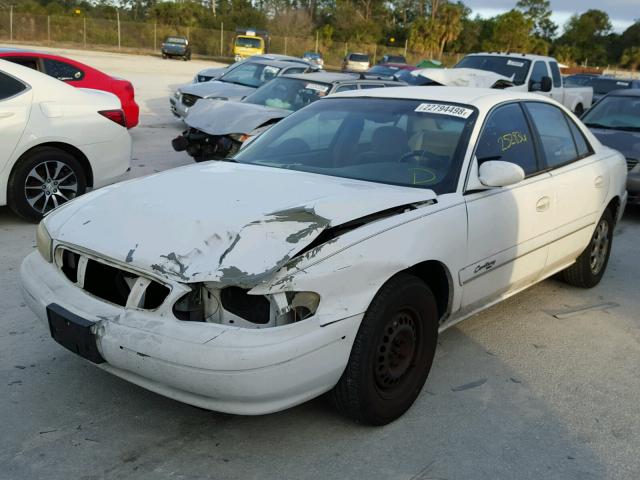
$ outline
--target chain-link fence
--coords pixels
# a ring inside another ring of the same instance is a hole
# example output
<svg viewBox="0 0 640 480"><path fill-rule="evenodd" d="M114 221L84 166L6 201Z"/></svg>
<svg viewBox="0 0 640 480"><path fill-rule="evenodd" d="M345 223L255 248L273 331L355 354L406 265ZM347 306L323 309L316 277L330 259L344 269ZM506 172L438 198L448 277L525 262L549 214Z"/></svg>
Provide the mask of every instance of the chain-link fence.
<svg viewBox="0 0 640 480"><path fill-rule="evenodd" d="M10 13L6 10L0 10L0 41L20 43L35 43L49 45L60 45L78 48L97 48L105 50L148 52L158 52L163 39L170 35L183 35L189 37L193 54L209 57L222 58L232 58L233 54L234 31L169 26L160 24L64 16L41 16ZM406 46L394 47L365 43L324 41L316 36L302 37L271 36L268 52L296 56L302 56L305 51L320 51L327 66L338 68L347 52L367 53L375 64L384 54L404 55L409 63L416 64L425 58L424 54L408 50ZM442 60L445 65L454 64L460 55L446 55Z"/></svg>

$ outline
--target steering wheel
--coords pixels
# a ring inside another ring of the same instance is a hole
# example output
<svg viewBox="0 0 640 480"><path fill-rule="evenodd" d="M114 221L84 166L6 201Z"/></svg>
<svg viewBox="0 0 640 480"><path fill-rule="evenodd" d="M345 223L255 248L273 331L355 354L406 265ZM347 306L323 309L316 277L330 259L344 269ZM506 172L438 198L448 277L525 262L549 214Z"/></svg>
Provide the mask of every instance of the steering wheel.
<svg viewBox="0 0 640 480"><path fill-rule="evenodd" d="M411 158L414 158L416 163L418 163L421 161L430 161L434 160L426 150L413 150L402 155L398 160L398 162L404 162Z"/></svg>

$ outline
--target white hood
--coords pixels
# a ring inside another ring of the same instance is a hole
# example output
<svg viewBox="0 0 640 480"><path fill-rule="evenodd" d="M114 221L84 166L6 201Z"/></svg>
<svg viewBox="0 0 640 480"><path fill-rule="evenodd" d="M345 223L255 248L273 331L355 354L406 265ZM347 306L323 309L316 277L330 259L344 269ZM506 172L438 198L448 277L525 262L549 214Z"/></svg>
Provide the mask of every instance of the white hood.
<svg viewBox="0 0 640 480"><path fill-rule="evenodd" d="M264 281L319 235L324 229L394 207L431 200L437 195L431 190L393 186L274 168L222 162L206 162L107 187L78 198L46 217L46 226L54 239L79 246L120 262L125 262L138 269L155 273L180 282L210 281L222 284L252 287Z"/></svg>
<svg viewBox="0 0 640 480"><path fill-rule="evenodd" d="M426 68L428 69L417 70L411 73L414 75L419 75L429 79L443 86L471 87L488 88L492 88L501 83L503 87L505 82L512 83L512 79L492 72L477 69L467 68L437 69Z"/></svg>

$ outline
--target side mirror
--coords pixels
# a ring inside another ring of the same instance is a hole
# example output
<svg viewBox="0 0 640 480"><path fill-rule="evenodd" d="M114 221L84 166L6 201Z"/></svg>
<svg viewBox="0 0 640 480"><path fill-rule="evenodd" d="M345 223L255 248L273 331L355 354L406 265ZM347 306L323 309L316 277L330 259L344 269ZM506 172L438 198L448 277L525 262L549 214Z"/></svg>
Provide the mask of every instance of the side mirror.
<svg viewBox="0 0 640 480"><path fill-rule="evenodd" d="M481 184L488 187L504 187L518 183L525 178L525 172L520 166L510 162L495 160L490 160L482 163L479 168L478 173L478 177Z"/></svg>
<svg viewBox="0 0 640 480"><path fill-rule="evenodd" d="M541 78L540 86L540 90L543 92L550 92L552 89L553 83L552 85L552 80L549 76L545 76Z"/></svg>

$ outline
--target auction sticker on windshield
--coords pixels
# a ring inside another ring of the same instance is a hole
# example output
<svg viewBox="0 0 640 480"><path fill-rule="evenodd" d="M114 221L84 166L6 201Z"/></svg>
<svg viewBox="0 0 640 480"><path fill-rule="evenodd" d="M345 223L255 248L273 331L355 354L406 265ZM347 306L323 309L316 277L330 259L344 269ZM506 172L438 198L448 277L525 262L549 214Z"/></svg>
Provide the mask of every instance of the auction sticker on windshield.
<svg viewBox="0 0 640 480"><path fill-rule="evenodd" d="M523 67L525 63L521 62L512 60L508 60L507 63L508 66L521 67Z"/></svg>
<svg viewBox="0 0 640 480"><path fill-rule="evenodd" d="M443 115L453 116L466 119L473 113L472 109L457 106L441 104L423 103L417 106L415 110L417 112L440 114Z"/></svg>
<svg viewBox="0 0 640 480"><path fill-rule="evenodd" d="M316 91L321 92L327 92L330 86L318 84L313 83L309 83L304 87L307 89Z"/></svg>

